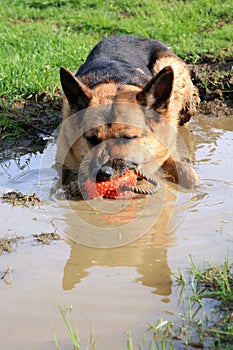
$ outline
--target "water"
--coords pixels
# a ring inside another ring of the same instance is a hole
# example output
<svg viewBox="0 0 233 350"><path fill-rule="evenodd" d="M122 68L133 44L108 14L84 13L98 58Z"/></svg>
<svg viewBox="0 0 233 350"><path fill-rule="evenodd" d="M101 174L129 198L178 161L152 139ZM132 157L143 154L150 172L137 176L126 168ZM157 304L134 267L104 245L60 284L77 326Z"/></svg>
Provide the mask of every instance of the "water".
<svg viewBox="0 0 233 350"><path fill-rule="evenodd" d="M233 151L232 147L233 131L233 122L231 118L215 119L199 116L192 121L190 130L183 128L183 134L196 165L197 171L201 179L200 185L192 191L177 191L176 186L165 184L160 194L145 200L140 199L126 204L122 201L78 202L74 201L56 200L50 191L56 179L56 171L51 167L54 157L54 145L46 155L46 163L39 153L29 154L4 161L0 164L1 186L27 193L34 191L41 195L44 201L40 208L13 207L9 204L1 203L1 216L0 237L14 234L26 237L13 253L0 256L0 271L4 272L8 267L13 267L9 284L0 281L0 304L2 321L0 328L1 343L5 349L12 350L16 348L46 350L55 349L53 342L53 331L55 331L62 349L71 349L71 344L59 311L59 305L72 306L72 317L84 344L88 344L91 328L94 323L93 335L97 337L96 349L126 349L127 330L131 330L134 338L140 342L143 334L147 332L148 323L155 324L159 318L177 320L181 311L178 301L177 289L174 285L174 272L180 269L186 274L190 266L188 258L191 254L194 263L202 265L210 261L214 263L222 262L227 254L232 258L233 246L233 221L232 217L233 205ZM49 245L38 245L32 242L32 233L53 232L55 230L62 234L65 239ZM162 206L160 196L165 199ZM105 245L112 248L99 248Z"/></svg>

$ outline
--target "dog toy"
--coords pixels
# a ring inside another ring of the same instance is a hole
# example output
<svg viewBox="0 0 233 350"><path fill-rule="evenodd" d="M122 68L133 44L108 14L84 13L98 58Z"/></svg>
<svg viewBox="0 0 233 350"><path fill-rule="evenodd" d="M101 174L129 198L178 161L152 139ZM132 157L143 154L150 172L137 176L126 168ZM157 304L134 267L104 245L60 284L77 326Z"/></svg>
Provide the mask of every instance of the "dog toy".
<svg viewBox="0 0 233 350"><path fill-rule="evenodd" d="M109 198L121 198L129 195L130 191L136 194L151 195L158 192L160 187L157 181L153 178L145 174L142 170L134 168L135 169L130 169L126 170L122 176L102 182L95 182L89 179L85 182L84 186L87 196L91 199L95 198L99 196ZM137 181L138 177L145 180L153 185L155 187L149 188L137 187Z"/></svg>
<svg viewBox="0 0 233 350"><path fill-rule="evenodd" d="M124 197L130 194L129 189L131 187L136 187L137 180L137 176L135 172L132 170L126 170L124 174L122 176L102 182L96 182L89 179L85 182L84 187L88 198L92 199L100 196L103 197L115 199L115 198Z"/></svg>
<svg viewBox="0 0 233 350"><path fill-rule="evenodd" d="M111 198L114 199L127 197L131 193L142 195L151 195L158 192L160 186L157 180L145 174L141 169L133 168L125 171L123 175L111 179L107 181L100 182L96 182L88 178L82 185L83 190L85 190L87 198L92 199L99 197ZM65 192L68 199L72 199L78 197L82 195L82 191L78 180L74 180L64 187ZM153 187L147 188L142 187L137 185L137 179L145 180L154 186Z"/></svg>

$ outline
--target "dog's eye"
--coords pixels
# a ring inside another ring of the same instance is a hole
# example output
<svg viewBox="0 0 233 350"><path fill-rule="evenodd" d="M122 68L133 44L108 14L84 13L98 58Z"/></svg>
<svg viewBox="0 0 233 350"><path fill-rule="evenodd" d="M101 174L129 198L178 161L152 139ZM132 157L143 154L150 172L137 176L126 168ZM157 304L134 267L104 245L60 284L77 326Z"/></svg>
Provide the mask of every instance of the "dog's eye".
<svg viewBox="0 0 233 350"><path fill-rule="evenodd" d="M102 140L99 140L97 136L90 136L86 137L87 140L91 146L95 146L99 144L101 141Z"/></svg>
<svg viewBox="0 0 233 350"><path fill-rule="evenodd" d="M136 136L131 136L125 135L121 138L124 139L121 141L125 142L129 142L134 140L138 137Z"/></svg>

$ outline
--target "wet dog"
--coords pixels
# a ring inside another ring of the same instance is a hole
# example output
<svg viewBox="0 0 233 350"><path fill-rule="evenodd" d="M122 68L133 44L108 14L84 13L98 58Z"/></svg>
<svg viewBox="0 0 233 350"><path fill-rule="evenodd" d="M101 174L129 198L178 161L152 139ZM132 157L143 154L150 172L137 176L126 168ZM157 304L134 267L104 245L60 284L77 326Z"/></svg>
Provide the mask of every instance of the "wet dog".
<svg viewBox="0 0 233 350"><path fill-rule="evenodd" d="M196 110L199 100L197 88L193 85L187 65L164 44L155 40L129 36L112 36L104 39L97 44L90 53L85 62L74 75L62 66L60 70L60 76L63 93L62 109L63 123L59 136L57 158L63 169L63 183L67 183L81 174L83 183L90 177L93 181L103 182L122 175L127 169L136 168L147 174L153 175L161 167L169 178L185 187L189 187L196 183L198 178L194 170L188 165L177 158L176 147L177 132L178 126L187 123Z"/></svg>

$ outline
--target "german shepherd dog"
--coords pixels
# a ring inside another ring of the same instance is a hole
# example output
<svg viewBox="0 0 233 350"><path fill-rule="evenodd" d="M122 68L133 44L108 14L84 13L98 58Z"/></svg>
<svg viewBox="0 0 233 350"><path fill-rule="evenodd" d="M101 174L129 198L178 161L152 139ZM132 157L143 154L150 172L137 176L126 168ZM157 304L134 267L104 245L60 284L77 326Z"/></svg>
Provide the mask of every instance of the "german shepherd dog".
<svg viewBox="0 0 233 350"><path fill-rule="evenodd" d="M182 125L189 121L196 110L199 100L197 88L193 85L187 65L164 44L155 40L131 36L114 36L105 38L96 45L90 53L85 62L74 75L62 66L60 70L60 78L63 91L62 112L64 123L69 121L66 127L62 127L59 136L57 158L63 169L63 184L68 183L70 179L82 173L83 181L89 178L99 182L108 180L115 176L121 176L126 169L137 168L148 174L153 175L161 166L166 176L185 187L190 187L198 181L197 173L187 164L176 157L176 140L178 125Z"/></svg>

